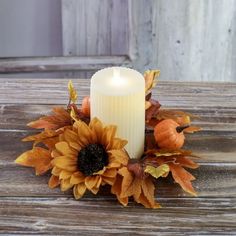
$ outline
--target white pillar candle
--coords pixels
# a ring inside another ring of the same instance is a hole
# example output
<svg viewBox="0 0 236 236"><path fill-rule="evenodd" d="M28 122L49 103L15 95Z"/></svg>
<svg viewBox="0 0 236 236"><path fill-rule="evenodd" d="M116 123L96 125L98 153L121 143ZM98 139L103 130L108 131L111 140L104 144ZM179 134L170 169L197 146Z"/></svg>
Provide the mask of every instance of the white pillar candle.
<svg viewBox="0 0 236 236"><path fill-rule="evenodd" d="M144 151L145 127L145 84L144 77L138 72L132 69L121 67L113 67L109 68L103 69L94 74L91 79L90 101L91 105L91 117L98 117L105 125L112 124L117 125L117 136L121 138L125 139L129 142L125 147L131 159L132 158L140 158Z"/></svg>

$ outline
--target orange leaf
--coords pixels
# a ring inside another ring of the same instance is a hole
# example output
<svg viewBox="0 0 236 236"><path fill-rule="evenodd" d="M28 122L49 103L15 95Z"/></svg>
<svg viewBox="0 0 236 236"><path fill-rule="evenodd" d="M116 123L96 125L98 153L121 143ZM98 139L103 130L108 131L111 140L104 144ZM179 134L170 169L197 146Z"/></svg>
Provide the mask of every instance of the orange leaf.
<svg viewBox="0 0 236 236"><path fill-rule="evenodd" d="M156 208L160 205L156 203L154 197L154 188L155 188L151 178L150 177L142 178L137 177L126 168L128 167L122 167L119 171L114 184L112 187L111 192L117 196L117 198L121 204L126 205L128 204L128 197L129 197L133 196L134 200L138 203L142 203L145 207L150 208Z"/></svg>
<svg viewBox="0 0 236 236"><path fill-rule="evenodd" d="M196 126L191 126L185 129L184 130L185 133L193 133L201 130L201 128Z"/></svg>
<svg viewBox="0 0 236 236"><path fill-rule="evenodd" d="M142 193L137 201L138 202L145 206L147 208L160 208L160 206L157 202L156 204L154 196L155 187L153 183L151 178L149 177L143 180L142 181Z"/></svg>
<svg viewBox="0 0 236 236"><path fill-rule="evenodd" d="M40 133L35 135L27 136L27 137L22 139L22 141L36 141L40 142L46 139L58 136L61 132L62 131L46 130L44 131L43 131Z"/></svg>
<svg viewBox="0 0 236 236"><path fill-rule="evenodd" d="M25 152L18 157L15 161L15 163L25 166L30 167L34 167L35 169L36 175L40 175L45 173L47 171L52 168L51 164L52 156L51 158L51 153L47 150L43 148L39 147L34 147L33 149Z"/></svg>
<svg viewBox="0 0 236 236"><path fill-rule="evenodd" d="M69 113L62 107L56 107L54 108L53 109L53 115L44 116L39 119L35 121L30 122L28 125L29 126L36 129L50 129L55 130L68 125L71 125L71 118Z"/></svg>
<svg viewBox="0 0 236 236"><path fill-rule="evenodd" d="M183 190L194 196L197 196L197 194L194 189L191 183L192 180L196 180L194 179L196 178L187 171L179 165L173 164L174 163L169 163L170 170L175 181L177 183L183 188Z"/></svg>

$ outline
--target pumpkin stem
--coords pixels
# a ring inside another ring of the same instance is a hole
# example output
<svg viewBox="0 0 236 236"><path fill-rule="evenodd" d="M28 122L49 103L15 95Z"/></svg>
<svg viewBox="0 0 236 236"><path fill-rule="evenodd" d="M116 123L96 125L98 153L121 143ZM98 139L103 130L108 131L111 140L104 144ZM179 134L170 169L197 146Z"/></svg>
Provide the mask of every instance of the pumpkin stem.
<svg viewBox="0 0 236 236"><path fill-rule="evenodd" d="M189 127L189 125L183 125L176 127L176 131L179 133L180 133L185 129Z"/></svg>

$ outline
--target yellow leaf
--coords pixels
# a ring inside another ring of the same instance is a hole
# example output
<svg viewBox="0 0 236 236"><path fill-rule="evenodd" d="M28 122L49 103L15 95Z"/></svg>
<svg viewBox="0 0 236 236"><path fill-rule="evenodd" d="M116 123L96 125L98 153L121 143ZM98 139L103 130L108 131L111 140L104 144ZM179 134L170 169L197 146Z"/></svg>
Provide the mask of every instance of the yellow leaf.
<svg viewBox="0 0 236 236"><path fill-rule="evenodd" d="M72 81L70 80L68 83L68 88L70 100L74 103L76 103L78 96L78 95L75 89L74 88Z"/></svg>
<svg viewBox="0 0 236 236"><path fill-rule="evenodd" d="M155 88L155 86L157 82L156 78L160 75L160 70L147 70L147 72L146 70L144 74L145 82L145 91L147 95L154 86Z"/></svg>
<svg viewBox="0 0 236 236"><path fill-rule="evenodd" d="M168 172L169 172L169 166L167 164L163 164L163 165L156 167L152 167L154 166L149 165L145 168L145 172L148 173L153 176L153 177L158 178L164 175Z"/></svg>
<svg viewBox="0 0 236 236"><path fill-rule="evenodd" d="M71 118L75 121L78 121L76 113L74 108L72 105L70 114Z"/></svg>

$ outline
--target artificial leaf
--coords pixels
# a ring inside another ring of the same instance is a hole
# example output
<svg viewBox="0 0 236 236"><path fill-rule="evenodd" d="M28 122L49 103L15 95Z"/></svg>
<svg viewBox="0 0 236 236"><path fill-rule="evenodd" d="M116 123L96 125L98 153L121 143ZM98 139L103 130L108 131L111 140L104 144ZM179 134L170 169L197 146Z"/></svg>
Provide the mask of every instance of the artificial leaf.
<svg viewBox="0 0 236 236"><path fill-rule="evenodd" d="M33 146L35 146L39 143L43 143L48 149L52 150L55 146L55 145L59 140L59 136L62 132L62 130L56 130L58 131L50 130L45 130L40 133L35 135L29 136L23 139L22 141L32 141L34 142Z"/></svg>
<svg viewBox="0 0 236 236"><path fill-rule="evenodd" d="M71 125L71 119L70 115L67 110L66 110L62 107L57 107L53 108L53 115L44 116L35 121L30 122L28 125L29 126L36 129L50 129L55 130L65 126Z"/></svg>
<svg viewBox="0 0 236 236"><path fill-rule="evenodd" d="M167 118L173 119L178 123L181 125L188 124L191 122L190 118L198 118L198 116L190 113L189 112L185 112L180 110L169 110L161 109L163 110L159 110L157 116L158 114L158 119L169 119Z"/></svg>
<svg viewBox="0 0 236 236"><path fill-rule="evenodd" d="M146 101L145 105L146 109L147 107L145 115L146 116L146 120L147 122L154 117L155 117L158 112L159 108L160 110L161 105L158 101L151 99L148 101Z"/></svg>
<svg viewBox="0 0 236 236"><path fill-rule="evenodd" d="M160 74L160 70L147 70L147 72L146 70L144 74L145 84L145 89L147 95L154 86L155 88L156 83L157 83L156 79Z"/></svg>
<svg viewBox="0 0 236 236"><path fill-rule="evenodd" d="M195 177L192 175L182 167L180 165L172 164L174 163L169 163L170 170L172 174L173 178L177 184L178 183L181 186L183 190L194 196L197 196L197 194L193 187L191 183L192 180L195 180Z"/></svg>
<svg viewBox="0 0 236 236"><path fill-rule="evenodd" d="M191 120L191 118L197 118L198 116L192 114L187 112L176 110L158 109L154 109L150 111L149 112L150 107L146 112L146 121L149 126L155 127L157 123L158 123L162 120L167 119L171 119L175 121L180 125L183 125L190 124Z"/></svg>
<svg viewBox="0 0 236 236"><path fill-rule="evenodd" d="M189 126L189 127L184 129L183 132L188 133L192 133L197 132L201 130L201 128L196 126Z"/></svg>
<svg viewBox="0 0 236 236"><path fill-rule="evenodd" d="M191 181L195 179L196 178L192 175L186 170L182 167L192 168L190 169L195 169L199 167L199 165L188 158L183 154L179 155L167 156L162 156L158 157L148 156L144 159L144 163L147 165L151 165L151 166L155 167L159 165L167 164L172 175L176 183L177 183L181 186L183 190L195 196L196 196L196 193L191 183Z"/></svg>
<svg viewBox="0 0 236 236"><path fill-rule="evenodd" d="M74 107L71 107L70 115L73 120L75 121L79 120L77 118L77 115L75 111Z"/></svg>
<svg viewBox="0 0 236 236"><path fill-rule="evenodd" d="M144 171L144 172L148 173L152 176L156 178L156 179L162 176L167 174L169 171L169 166L167 164L163 164L157 167L154 167L150 165L147 165Z"/></svg>
<svg viewBox="0 0 236 236"><path fill-rule="evenodd" d="M158 148L157 143L154 137L153 133L154 132L150 130L146 130L145 139L145 149L146 151L156 149Z"/></svg>
<svg viewBox="0 0 236 236"><path fill-rule="evenodd" d="M70 80L68 84L68 88L70 101L73 101L71 102L76 103L78 96L78 95L75 89L74 88L72 81Z"/></svg>
<svg viewBox="0 0 236 236"><path fill-rule="evenodd" d="M50 151L40 147L34 147L33 149L25 152L18 157L15 161L15 163L25 166L30 167L34 167L35 169L36 175L40 175L43 174L52 168L51 163L52 158L51 155Z"/></svg>
<svg viewBox="0 0 236 236"><path fill-rule="evenodd" d="M120 203L126 206L128 203L128 198L132 196L137 203L141 203L143 205L147 208L156 208L160 207L158 203L155 202L154 195L154 190L155 188L153 183L149 176L145 178L140 178L138 177L133 173L128 170L127 167L122 167L118 172L118 174L114 183L112 187L111 192L116 195Z"/></svg>
<svg viewBox="0 0 236 236"><path fill-rule="evenodd" d="M182 155L187 156L192 156L192 151L188 150L179 149L175 150L163 149L151 149L144 153L147 155L153 155L157 157L162 157L177 156L179 155L184 156Z"/></svg>

